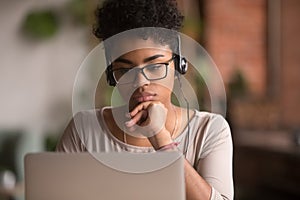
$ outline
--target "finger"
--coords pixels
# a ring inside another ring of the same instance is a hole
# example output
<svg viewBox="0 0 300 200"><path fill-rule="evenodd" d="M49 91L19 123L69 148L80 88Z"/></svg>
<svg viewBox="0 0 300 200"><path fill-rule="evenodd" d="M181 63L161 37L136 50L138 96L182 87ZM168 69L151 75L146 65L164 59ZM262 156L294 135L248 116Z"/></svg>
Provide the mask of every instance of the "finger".
<svg viewBox="0 0 300 200"><path fill-rule="evenodd" d="M141 111L137 113L133 118L126 122L125 121L125 125L128 127L131 127L135 125L141 124L144 120L145 122L145 120L147 116L147 112L145 111Z"/></svg>
<svg viewBox="0 0 300 200"><path fill-rule="evenodd" d="M150 102L144 102L138 105L130 112L130 116L133 117L139 112L143 110L147 110L148 106L149 106Z"/></svg>
<svg viewBox="0 0 300 200"><path fill-rule="evenodd" d="M138 112L133 118L126 122L125 121L125 125L128 127L131 127L135 125L143 123L147 118L148 116L148 112L145 110L141 110L143 111Z"/></svg>
<svg viewBox="0 0 300 200"><path fill-rule="evenodd" d="M164 105L159 101L149 101L147 102L143 102L138 105L130 112L129 113L130 116L132 117L142 110L150 110L148 109L154 105Z"/></svg>

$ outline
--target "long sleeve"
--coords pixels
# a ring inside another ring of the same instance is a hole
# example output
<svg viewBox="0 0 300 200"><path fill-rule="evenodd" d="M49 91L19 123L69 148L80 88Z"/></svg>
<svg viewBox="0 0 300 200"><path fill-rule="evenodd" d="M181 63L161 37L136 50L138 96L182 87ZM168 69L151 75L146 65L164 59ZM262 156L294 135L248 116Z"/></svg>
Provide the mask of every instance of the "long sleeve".
<svg viewBox="0 0 300 200"><path fill-rule="evenodd" d="M204 141L203 152L197 164L197 170L200 175L212 186L211 200L228 199L233 200L233 191L232 164L233 146L232 142L230 129L228 124L224 118L216 114L211 121L208 128L205 134Z"/></svg>

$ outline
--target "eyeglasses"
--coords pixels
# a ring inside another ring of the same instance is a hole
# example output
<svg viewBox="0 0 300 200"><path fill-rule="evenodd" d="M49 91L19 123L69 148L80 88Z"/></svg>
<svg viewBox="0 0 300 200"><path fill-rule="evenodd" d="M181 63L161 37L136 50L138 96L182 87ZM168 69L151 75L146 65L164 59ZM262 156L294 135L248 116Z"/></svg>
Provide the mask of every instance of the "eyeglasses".
<svg viewBox="0 0 300 200"><path fill-rule="evenodd" d="M160 63L150 64L145 66L141 68L136 67L130 68L120 68L113 70L112 69L113 76L117 83L118 84L126 84L133 83L136 79L137 75L141 72L144 77L148 80L151 81L160 80L166 78L168 70L168 67L173 60L175 58L173 57L165 63Z"/></svg>

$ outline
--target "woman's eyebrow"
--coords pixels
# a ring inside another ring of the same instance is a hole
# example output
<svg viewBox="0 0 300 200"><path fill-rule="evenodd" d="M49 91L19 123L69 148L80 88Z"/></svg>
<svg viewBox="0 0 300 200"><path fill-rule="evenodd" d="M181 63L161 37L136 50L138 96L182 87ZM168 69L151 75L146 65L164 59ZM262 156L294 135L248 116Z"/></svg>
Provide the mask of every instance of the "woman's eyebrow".
<svg viewBox="0 0 300 200"><path fill-rule="evenodd" d="M127 64L133 64L131 61L123 58L118 58L113 62L119 62Z"/></svg>
<svg viewBox="0 0 300 200"><path fill-rule="evenodd" d="M160 54L156 54L158 55L151 56L147 58L144 59L143 62L146 63L156 59L160 57L165 57L165 55Z"/></svg>
<svg viewBox="0 0 300 200"><path fill-rule="evenodd" d="M165 55L160 54L156 54L158 55L154 55L146 58L142 61L145 63L149 62L156 59L160 57L165 57ZM127 64L132 64L134 63L130 61L130 60L122 58L118 58L113 62L119 62Z"/></svg>

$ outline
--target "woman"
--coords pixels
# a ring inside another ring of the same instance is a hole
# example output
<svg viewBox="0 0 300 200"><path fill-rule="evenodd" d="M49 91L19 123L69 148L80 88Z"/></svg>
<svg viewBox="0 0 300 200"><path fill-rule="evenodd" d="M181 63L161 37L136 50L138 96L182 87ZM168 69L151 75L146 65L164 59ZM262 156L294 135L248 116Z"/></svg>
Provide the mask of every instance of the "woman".
<svg viewBox="0 0 300 200"><path fill-rule="evenodd" d="M232 145L230 129L226 121L220 116L215 114L182 108L174 105L171 100L172 90L175 79L180 79L180 75L185 73L187 69L187 63L178 52L180 40L176 32L181 28L183 17L179 12L174 1L168 0L139 1L135 0L119 1L105 1L103 5L97 12L97 24L94 32L96 36L104 41L106 56L108 66L106 72L109 85L116 86L127 105L120 107L105 107L97 111L98 122L102 128L98 129L94 128L89 111L79 112L69 124L57 147L57 151L68 152L94 151L101 152L121 151L138 152L171 151L182 151L186 157L184 166L185 174L187 199L233 199L232 162ZM120 37L109 39L120 33L133 29L137 29L128 38ZM174 30L166 33L160 29L145 29L141 27L159 27ZM129 47L135 50L123 52ZM75 121L80 124L80 128L75 125ZM78 135L85 135L84 139Z"/></svg>

